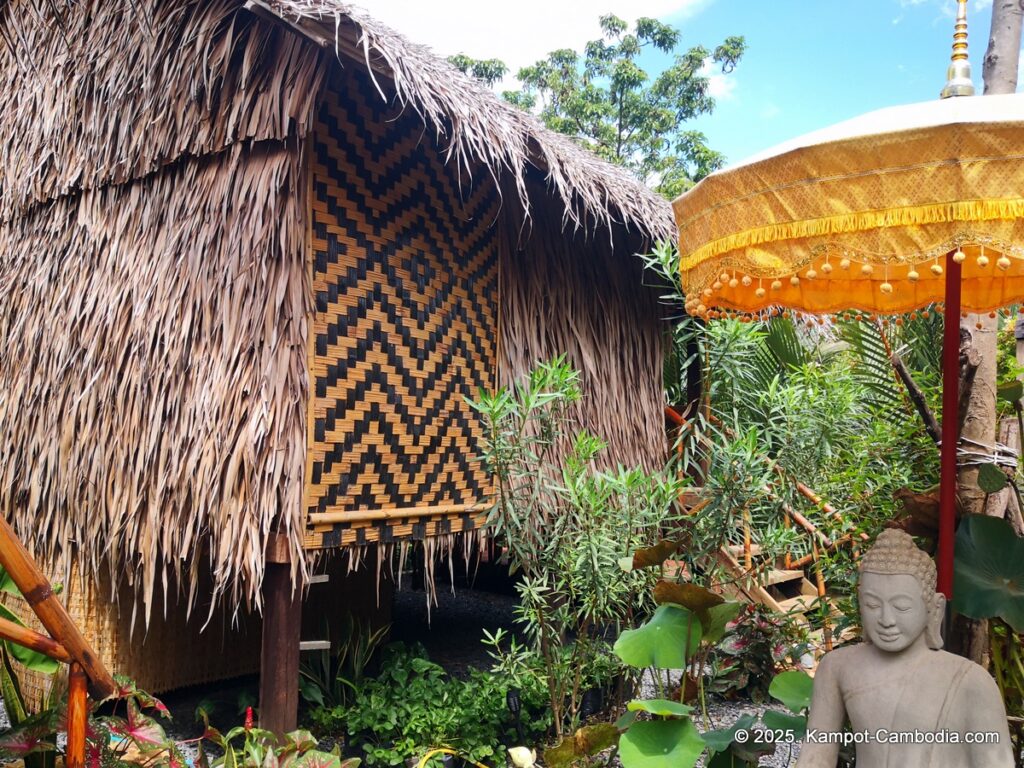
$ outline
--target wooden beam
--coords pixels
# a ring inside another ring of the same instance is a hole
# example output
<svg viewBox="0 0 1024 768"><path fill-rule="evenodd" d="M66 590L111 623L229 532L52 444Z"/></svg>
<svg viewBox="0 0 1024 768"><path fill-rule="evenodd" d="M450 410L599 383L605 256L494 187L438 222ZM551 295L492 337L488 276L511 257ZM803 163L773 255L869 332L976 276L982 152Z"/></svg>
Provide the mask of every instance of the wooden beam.
<svg viewBox="0 0 1024 768"><path fill-rule="evenodd" d="M263 584L264 617L262 635L260 683L260 727L280 735L295 730L297 723L301 620L301 596L298 590L293 590L290 566L277 563L267 563Z"/></svg>
<svg viewBox="0 0 1024 768"><path fill-rule="evenodd" d="M94 699L102 700L112 695L115 689L114 680L83 636L53 592L50 584L22 544L7 521L0 516L0 563L15 582L26 601L52 638L63 646L71 657L81 665L89 680L89 690Z"/></svg>
<svg viewBox="0 0 1024 768"><path fill-rule="evenodd" d="M87 689L87 676L80 664L72 661L69 672L69 687L67 717L67 744L65 756L65 768L84 768L87 724L88 714Z"/></svg>
<svg viewBox="0 0 1024 768"><path fill-rule="evenodd" d="M31 629L4 618L0 617L0 639L8 640L29 649L42 653L50 658L63 663L71 663L73 658L61 644L46 636Z"/></svg>

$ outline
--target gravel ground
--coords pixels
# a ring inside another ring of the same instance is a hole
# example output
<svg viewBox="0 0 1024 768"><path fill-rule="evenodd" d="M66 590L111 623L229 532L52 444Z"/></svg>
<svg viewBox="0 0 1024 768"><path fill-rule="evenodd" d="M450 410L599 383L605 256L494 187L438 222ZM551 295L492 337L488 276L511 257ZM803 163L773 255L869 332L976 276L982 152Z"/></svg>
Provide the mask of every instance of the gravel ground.
<svg viewBox="0 0 1024 768"><path fill-rule="evenodd" d="M782 712L786 711L783 707L766 704L759 705L744 701L721 701L708 703L708 714L712 730L732 726L743 715L750 714L759 717L769 709L775 709ZM800 744L784 744L776 746L775 754L762 756L759 762L759 766L767 766L773 768L789 768L795 765L799 752ZM703 730L702 724L697 717L698 726ZM703 766L703 762L699 762L697 766Z"/></svg>

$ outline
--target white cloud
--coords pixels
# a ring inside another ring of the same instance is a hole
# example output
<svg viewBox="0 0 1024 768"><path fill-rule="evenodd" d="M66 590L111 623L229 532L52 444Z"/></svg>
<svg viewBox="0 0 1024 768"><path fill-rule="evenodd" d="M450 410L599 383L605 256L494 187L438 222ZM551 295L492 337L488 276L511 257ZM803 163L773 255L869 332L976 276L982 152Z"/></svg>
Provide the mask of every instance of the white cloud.
<svg viewBox="0 0 1024 768"><path fill-rule="evenodd" d="M765 120L770 120L778 117L781 113L780 107L774 103L768 103L760 112L760 117Z"/></svg>
<svg viewBox="0 0 1024 768"><path fill-rule="evenodd" d="M968 4L968 19L969 25L978 21L976 14L983 12L991 8L993 0L974 0ZM957 5L951 2L938 2L937 7L941 12L944 17L952 19L956 17Z"/></svg>
<svg viewBox="0 0 1024 768"><path fill-rule="evenodd" d="M438 3L419 0L361 0L369 14L398 31L414 42L427 45L443 56L461 53L477 58L498 58L506 63L512 73L543 58L552 50L569 47L578 50L588 41L600 36L599 19L608 9L589 0L525 0L512 4L481 3L476 0L442 0ZM693 16L715 0L633 0L629 5L629 21L642 16L663 19L671 16L674 20Z"/></svg>
<svg viewBox="0 0 1024 768"><path fill-rule="evenodd" d="M730 100L735 98L735 91L737 86L737 82L734 76L718 73L709 76L708 94L718 100Z"/></svg>
<svg viewBox="0 0 1024 768"><path fill-rule="evenodd" d="M720 71L720 65L716 64L712 58L708 57L704 61L702 66L698 72L698 74L708 79L708 95L718 100L730 100L735 98L735 91L738 83L734 74L725 74Z"/></svg>

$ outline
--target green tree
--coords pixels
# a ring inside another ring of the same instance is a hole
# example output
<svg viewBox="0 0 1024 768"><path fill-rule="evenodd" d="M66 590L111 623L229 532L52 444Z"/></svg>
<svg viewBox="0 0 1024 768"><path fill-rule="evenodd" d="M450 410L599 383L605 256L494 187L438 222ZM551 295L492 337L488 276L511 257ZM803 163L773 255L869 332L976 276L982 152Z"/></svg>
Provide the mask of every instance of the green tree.
<svg viewBox="0 0 1024 768"><path fill-rule="evenodd" d="M447 61L464 73L468 74L481 81L489 87L493 87L497 83L504 78L508 71L507 65L499 59L490 59L478 60L461 53L447 57Z"/></svg>
<svg viewBox="0 0 1024 768"><path fill-rule="evenodd" d="M588 42L582 55L570 49L554 50L547 58L517 72L523 90L505 95L508 100L527 109L540 107L540 115L548 127L577 138L602 157L630 169L644 182L673 197L724 163L724 157L708 146L702 132L683 129L686 121L711 111L716 104L708 92L707 61L717 64L725 74L734 70L747 46L743 37L731 36L712 51L699 45L678 53L681 32L652 18L639 18L631 32L627 22L611 13L600 18L603 38ZM653 77L637 63L646 49L674 55L671 65Z"/></svg>

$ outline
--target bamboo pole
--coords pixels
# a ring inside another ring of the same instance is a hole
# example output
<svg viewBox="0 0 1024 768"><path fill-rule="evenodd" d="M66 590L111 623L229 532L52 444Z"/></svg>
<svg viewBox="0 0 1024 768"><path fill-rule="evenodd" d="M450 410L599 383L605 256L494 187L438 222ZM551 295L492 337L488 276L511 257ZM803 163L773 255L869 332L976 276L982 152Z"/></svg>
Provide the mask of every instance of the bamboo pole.
<svg viewBox="0 0 1024 768"><path fill-rule="evenodd" d="M4 618L0 617L0 639L7 640L29 649L42 653L50 658L63 663L71 663L72 659L68 652L61 644L46 636L31 629Z"/></svg>
<svg viewBox="0 0 1024 768"><path fill-rule="evenodd" d="M88 676L90 692L95 699L102 700L113 694L116 686L113 679L54 594L49 583L20 541L7 521L0 516L0 564L5 568L40 621L54 640L62 645L73 660L79 663Z"/></svg>
<svg viewBox="0 0 1024 768"><path fill-rule="evenodd" d="M820 541L826 548L830 548L832 544L831 540L817 529L816 526L805 517L787 504L783 503L782 506L784 512L809 534Z"/></svg>
<svg viewBox="0 0 1024 768"><path fill-rule="evenodd" d="M312 526L344 522L358 522L372 520L381 520L422 517L438 514L444 515L483 510L486 506L476 503L406 508L360 512L361 511L346 511L315 513L309 514L309 522Z"/></svg>
<svg viewBox="0 0 1024 768"><path fill-rule="evenodd" d="M85 760L85 747L88 711L87 694L87 676L81 665L72 661L69 673L69 687L67 717L67 744L65 756L65 768L84 768Z"/></svg>
<svg viewBox="0 0 1024 768"><path fill-rule="evenodd" d="M851 544L856 550L857 542L851 534L847 534L832 542L831 546L826 551L833 551L844 545ZM793 569L798 569L803 568L812 563L814 559L814 554L809 554L790 562Z"/></svg>
<svg viewBox="0 0 1024 768"><path fill-rule="evenodd" d="M798 492L814 504L824 512L840 522L844 521L842 515L830 504L822 500L816 492L801 482L797 481L796 486ZM860 540L867 541L871 538L865 533L858 534Z"/></svg>
<svg viewBox="0 0 1024 768"><path fill-rule="evenodd" d="M751 519L749 510L749 506L745 506L743 510L743 531L744 539L743 543L744 565L748 571L752 570L753 565L752 558L751 523Z"/></svg>
<svg viewBox="0 0 1024 768"><path fill-rule="evenodd" d="M822 626L824 643L826 652L831 651L833 648L831 624L830 607L826 600L827 591L819 556L817 541L812 538L812 554L814 561L816 582L819 606L823 611L823 619Z"/></svg>
<svg viewBox="0 0 1024 768"><path fill-rule="evenodd" d="M787 570L792 570L793 568L792 552L790 548L787 548L784 557L784 568ZM783 521L784 528L788 531L791 528L792 524L790 517L784 514Z"/></svg>

